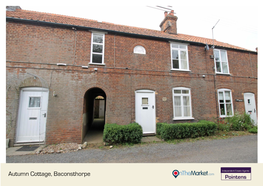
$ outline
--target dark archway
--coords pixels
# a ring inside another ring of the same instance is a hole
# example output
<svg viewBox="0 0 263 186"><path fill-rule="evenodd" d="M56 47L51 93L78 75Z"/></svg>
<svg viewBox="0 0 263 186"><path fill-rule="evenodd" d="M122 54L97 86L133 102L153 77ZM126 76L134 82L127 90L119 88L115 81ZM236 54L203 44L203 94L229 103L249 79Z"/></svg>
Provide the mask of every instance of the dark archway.
<svg viewBox="0 0 263 186"><path fill-rule="evenodd" d="M83 111L84 117L83 133L84 141L88 141L91 140L90 137L94 140L93 138L97 138L102 135L105 123L106 103L106 94L102 89L98 88L91 88L85 93L84 100L84 104ZM102 136L101 139L102 141Z"/></svg>

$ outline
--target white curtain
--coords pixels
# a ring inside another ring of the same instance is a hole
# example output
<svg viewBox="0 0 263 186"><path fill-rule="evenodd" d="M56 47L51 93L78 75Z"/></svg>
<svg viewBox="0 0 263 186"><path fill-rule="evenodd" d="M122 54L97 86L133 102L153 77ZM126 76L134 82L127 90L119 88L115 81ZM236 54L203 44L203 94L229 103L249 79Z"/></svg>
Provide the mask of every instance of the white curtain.
<svg viewBox="0 0 263 186"><path fill-rule="evenodd" d="M182 51L180 52L181 62L181 69L187 69L187 62L186 51Z"/></svg>
<svg viewBox="0 0 263 186"><path fill-rule="evenodd" d="M225 91L225 99L227 100L231 100L230 93L230 91Z"/></svg>
<svg viewBox="0 0 263 186"><path fill-rule="evenodd" d="M175 117L181 117L182 116L181 109L181 96L174 96L174 105L175 113Z"/></svg>

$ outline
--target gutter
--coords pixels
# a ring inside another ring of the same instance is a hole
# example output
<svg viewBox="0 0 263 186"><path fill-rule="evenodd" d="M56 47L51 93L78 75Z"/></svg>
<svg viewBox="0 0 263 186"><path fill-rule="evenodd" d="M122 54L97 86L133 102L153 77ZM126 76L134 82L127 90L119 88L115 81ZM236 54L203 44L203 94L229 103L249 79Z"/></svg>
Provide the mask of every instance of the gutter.
<svg viewBox="0 0 263 186"><path fill-rule="evenodd" d="M40 24L48 26L53 26L66 28L71 29L77 28L79 30L88 30L88 31L92 30L96 30L110 33L115 34L124 35L128 35L133 36L139 38L145 38L155 40L157 39L163 41L171 41L178 42L178 41L186 43L190 43L196 45L207 46L205 45L207 44L198 42L183 40L177 39L173 39L165 37L152 36L148 35L138 34L126 32L118 31L111 30L98 28L83 26L69 24L59 23L49 22L45 21L33 20L18 18L10 17L6 17L6 21L18 22L22 22L32 24ZM254 53L257 54L257 52L248 50L244 50L232 48L216 46L219 48L235 50L241 51Z"/></svg>

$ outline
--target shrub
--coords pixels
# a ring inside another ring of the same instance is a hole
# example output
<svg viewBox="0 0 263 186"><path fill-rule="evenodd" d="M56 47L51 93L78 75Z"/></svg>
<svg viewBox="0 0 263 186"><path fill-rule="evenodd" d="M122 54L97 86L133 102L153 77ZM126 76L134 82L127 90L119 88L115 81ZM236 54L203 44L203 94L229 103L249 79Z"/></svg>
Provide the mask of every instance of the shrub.
<svg viewBox="0 0 263 186"><path fill-rule="evenodd" d="M208 121L203 120L196 123L187 123L169 124L163 123L157 125L157 133L160 133L162 139L166 140L175 139L192 138L196 138L196 137L213 135L215 132L217 128L217 126L215 123Z"/></svg>
<svg viewBox="0 0 263 186"><path fill-rule="evenodd" d="M231 117L228 117L224 120L231 125L230 130L239 131L244 131L250 129L252 126L253 128L253 123L251 119L249 114L245 113L241 114L238 113L236 114L235 115Z"/></svg>
<svg viewBox="0 0 263 186"><path fill-rule="evenodd" d="M142 127L137 123L133 123L126 125L108 124L105 125L103 133L103 141L110 144L117 143L138 143L141 141L142 137Z"/></svg>
<svg viewBox="0 0 263 186"><path fill-rule="evenodd" d="M229 123L227 124L228 123L224 124L220 123L218 125L218 130L223 131L229 132L231 129L231 125Z"/></svg>
<svg viewBox="0 0 263 186"><path fill-rule="evenodd" d="M161 134L162 127L164 123L157 123L156 126L156 134L159 135Z"/></svg>
<svg viewBox="0 0 263 186"><path fill-rule="evenodd" d="M257 133L258 131L257 126L255 126L251 128L248 130L250 133Z"/></svg>

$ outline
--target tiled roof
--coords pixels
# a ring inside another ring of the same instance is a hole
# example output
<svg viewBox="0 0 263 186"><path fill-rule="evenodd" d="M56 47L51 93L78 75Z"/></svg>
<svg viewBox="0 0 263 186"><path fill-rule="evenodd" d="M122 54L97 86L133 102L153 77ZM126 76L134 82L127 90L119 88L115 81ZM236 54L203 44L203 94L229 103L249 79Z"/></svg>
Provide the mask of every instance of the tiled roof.
<svg viewBox="0 0 263 186"><path fill-rule="evenodd" d="M203 44L213 45L228 48L240 50L250 51L250 50L236 46L214 40L206 38L188 35L182 34L170 34L160 31L154 30L135 27L119 25L111 23L101 22L94 20L87 19L74 17L55 14L48 13L44 13L32 11L18 9L15 11L6 11L6 17L31 20L48 22L53 23L65 24L79 26L88 27L106 30L138 35L155 37L181 41L192 42Z"/></svg>

